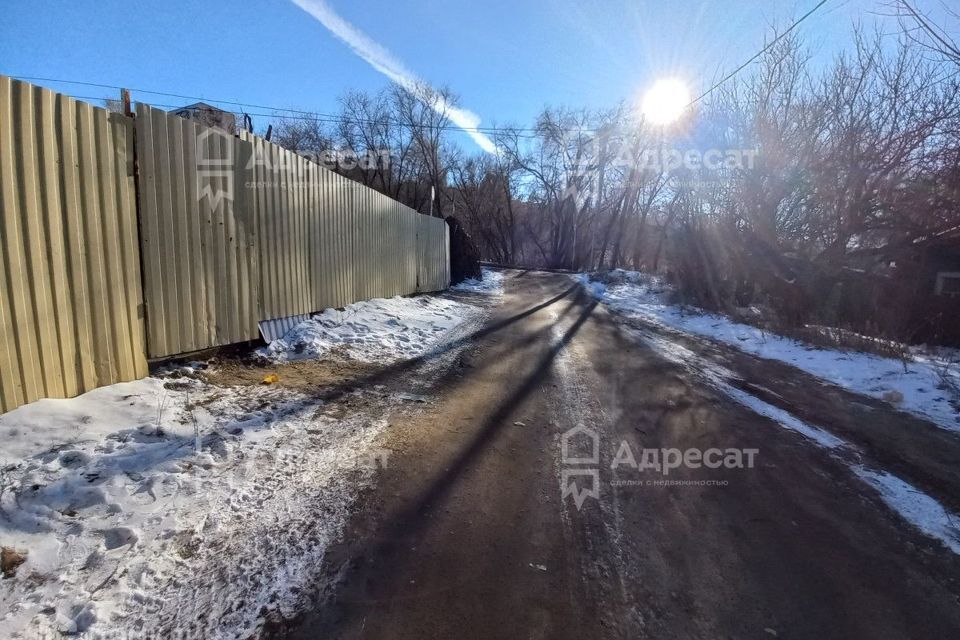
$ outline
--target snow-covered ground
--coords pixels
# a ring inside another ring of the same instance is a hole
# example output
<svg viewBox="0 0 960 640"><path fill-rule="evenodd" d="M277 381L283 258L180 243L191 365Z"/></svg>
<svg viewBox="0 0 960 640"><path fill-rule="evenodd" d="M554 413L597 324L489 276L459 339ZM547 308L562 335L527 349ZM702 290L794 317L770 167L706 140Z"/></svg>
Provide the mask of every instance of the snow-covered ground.
<svg viewBox="0 0 960 640"><path fill-rule="evenodd" d="M279 362L322 356L336 347L343 348L350 357L367 362L381 362L385 357L395 359L416 357L423 354L440 337L462 322L474 307L463 302L435 296L418 296L368 300L349 305L342 310L328 309L302 322L261 351L266 357ZM502 292L502 273L485 268L483 280L469 280L453 287L454 291L496 295Z"/></svg>
<svg viewBox="0 0 960 640"><path fill-rule="evenodd" d="M503 291L503 272L484 267L482 270L482 279L469 279L451 288L454 291L479 293L495 295L502 295Z"/></svg>
<svg viewBox="0 0 960 640"><path fill-rule="evenodd" d="M858 393L881 399L890 399L890 392L902 393L902 401L895 403L899 409L907 411L949 430L960 432L960 413L950 402L956 400L941 378L947 375L960 387L960 363L917 352L907 362L860 352L819 348L720 316L668 303L669 288L658 278L634 272L618 271L612 274L615 284L607 285L584 274L574 276L597 298L624 315L639 318L647 322L714 339L758 356L787 363L825 380Z"/></svg>
<svg viewBox="0 0 960 640"><path fill-rule="evenodd" d="M404 410L412 394L388 394L380 387L355 391L365 408L343 415L317 399L277 386L218 387L196 378L200 363L167 374L101 388L70 400L41 400L0 416L0 546L26 555L14 576L0 580L0 636L33 638L82 633L87 637L242 637L254 635L268 616L294 613L329 544L341 534L354 499L389 455L374 444L395 411ZM344 345L348 357L385 364L433 349L462 323L478 319L484 308L439 295L361 302L340 312L325 312L300 325L265 350L278 362L328 354L336 345ZM498 273L488 272L481 283L467 283L458 289L494 297L500 290Z"/></svg>
<svg viewBox="0 0 960 640"><path fill-rule="evenodd" d="M960 514L951 512L933 497L895 475L882 469L851 463L850 460L861 460L864 456L854 445L815 425L808 424L792 414L732 385L730 381L736 377L734 373L705 359L680 344L655 335L643 334L639 338L664 358L685 367L692 375L697 376L739 404L783 427L799 434L814 444L829 452L846 465L857 478L877 492L879 498L903 520L928 536L937 540L954 553L960 555ZM852 455L840 456L841 451Z"/></svg>
<svg viewBox="0 0 960 640"><path fill-rule="evenodd" d="M283 612L296 605L296 593L311 565L344 525L346 510L365 478L369 447L384 425L385 415L332 419L315 402L277 387L218 388L189 378L150 379L98 389L74 400L42 400L0 417L3 434L41 432L42 438L7 441L26 457L13 462L7 450L0 497L0 540L4 546L27 552L24 564L0 585L0 610L5 633L36 637L48 631L106 633L114 629L137 630L160 637L192 625L196 637L215 637L253 629L262 621L261 608ZM287 549L279 548L278 539L299 528L305 540ZM309 534L303 529L311 513L325 513ZM195 429L201 433L199 454L196 447Z"/></svg>

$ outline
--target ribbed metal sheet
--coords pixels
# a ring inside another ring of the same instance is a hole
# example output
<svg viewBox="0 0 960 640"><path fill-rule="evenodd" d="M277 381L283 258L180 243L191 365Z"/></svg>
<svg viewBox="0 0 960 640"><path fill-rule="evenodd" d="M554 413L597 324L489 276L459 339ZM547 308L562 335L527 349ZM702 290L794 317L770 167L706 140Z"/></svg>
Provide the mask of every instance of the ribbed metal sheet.
<svg viewBox="0 0 960 640"><path fill-rule="evenodd" d="M246 170L251 158L252 145L233 136L140 103L136 111L137 156L139 167L140 239L143 258L144 286L147 314L147 344L149 357L156 358L254 339L259 336L259 252L253 203L245 199L253 192L245 186ZM217 200L220 190L227 196Z"/></svg>
<svg viewBox="0 0 960 640"><path fill-rule="evenodd" d="M417 291L424 292L438 291L448 288L450 281L449 234L449 227L444 220L426 216L420 216L418 234L418 268Z"/></svg>
<svg viewBox="0 0 960 640"><path fill-rule="evenodd" d="M0 412L43 397L70 397L102 385L139 378L147 374L146 356L158 358L257 338L259 321L272 321L270 333L287 326L287 319L365 299L444 289L449 283L449 235L444 221L426 217L385 196L255 136L210 135L211 129L141 103L133 119L0 75L0 365ZM208 159L232 158L217 176L208 176ZM229 192L225 201L203 196L202 186ZM134 157L139 167L139 180L134 179Z"/></svg>
<svg viewBox="0 0 960 640"><path fill-rule="evenodd" d="M137 105L137 145L140 174L141 238L144 264L149 356L159 357L256 338L258 322L297 317L367 299L443 289L449 281L448 231L444 221L424 216L390 198L245 131L236 138L220 135L205 137L211 157L224 157L224 145L233 144L233 199L212 210L209 199L198 198L196 141L207 131L205 127L144 105ZM271 334L285 323L266 325Z"/></svg>
<svg viewBox="0 0 960 640"><path fill-rule="evenodd" d="M134 188L132 119L29 84L0 75L0 315L0 413L37 399L71 397L102 385L131 380L146 375Z"/></svg>
<svg viewBox="0 0 960 640"><path fill-rule="evenodd" d="M241 138L253 144L254 170L247 183L257 186L247 200L254 202L260 233L261 286L263 301L261 320L271 320L306 314L367 299L407 294L416 291L418 262L417 245L418 221L425 216L373 190L326 169L294 153L249 133L242 133Z"/></svg>
<svg viewBox="0 0 960 640"><path fill-rule="evenodd" d="M298 325L311 317L311 314L300 314L298 315L270 320L264 320L259 323L261 334L265 341L271 342L282 337L291 330Z"/></svg>

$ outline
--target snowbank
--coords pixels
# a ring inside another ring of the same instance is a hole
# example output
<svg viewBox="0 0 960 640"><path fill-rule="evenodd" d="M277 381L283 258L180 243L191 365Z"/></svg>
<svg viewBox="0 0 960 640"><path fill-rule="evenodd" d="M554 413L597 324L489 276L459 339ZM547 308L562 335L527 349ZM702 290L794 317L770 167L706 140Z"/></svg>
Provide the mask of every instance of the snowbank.
<svg viewBox="0 0 960 640"><path fill-rule="evenodd" d="M0 454L0 465L4 466L58 447L62 449L97 442L117 432L118 425L124 425L128 428L147 430L157 423L164 406L163 382L155 378L147 378L142 380L103 387L72 399L43 399L0 416L0 439L4 444Z"/></svg>
<svg viewBox="0 0 960 640"><path fill-rule="evenodd" d="M461 283L452 287L452 291L471 292L498 295L502 295L503 291L503 272L484 267L482 270L482 280L474 279L468 279Z"/></svg>
<svg viewBox="0 0 960 640"><path fill-rule="evenodd" d="M23 454L56 440L55 429L67 429L59 444L5 467L0 496L0 544L27 552L15 576L0 582L0 617L7 632L44 637L47 632L73 633L136 629L159 638L192 625L197 637L236 637L257 629L264 610L291 613L305 582L345 523L350 503L363 484L372 441L386 424L384 416L335 419L320 414L316 403L278 387L217 388L189 378L150 380L104 388L72 400L35 402L0 417L0 429L44 433L43 438L7 441ZM70 417L82 414L82 419L69 425ZM194 430L201 434L199 453Z"/></svg>
<svg viewBox="0 0 960 640"><path fill-rule="evenodd" d="M387 361L412 358L421 355L452 329L477 312L475 306L440 296L417 296L363 301L349 305L342 310L328 309L297 325L281 338L273 342L260 353L277 363L322 356L338 346L356 360L382 363ZM496 294L502 293L502 273L485 269L482 281L468 280L452 288L454 291Z"/></svg>
<svg viewBox="0 0 960 640"><path fill-rule="evenodd" d="M960 412L950 403L953 399L949 390L944 387L941 374L949 375L960 385L960 364L918 355L904 367L903 361L859 352L819 348L788 338L768 333L758 328L735 322L725 317L666 303L667 286L658 278L644 274L616 270L612 275L616 284L604 285L580 273L575 278L586 285L593 295L620 313L657 325L665 326L717 340L758 356L787 363L818 377L855 392L881 399L886 392L897 391L904 396L898 407L947 429L960 432Z"/></svg>

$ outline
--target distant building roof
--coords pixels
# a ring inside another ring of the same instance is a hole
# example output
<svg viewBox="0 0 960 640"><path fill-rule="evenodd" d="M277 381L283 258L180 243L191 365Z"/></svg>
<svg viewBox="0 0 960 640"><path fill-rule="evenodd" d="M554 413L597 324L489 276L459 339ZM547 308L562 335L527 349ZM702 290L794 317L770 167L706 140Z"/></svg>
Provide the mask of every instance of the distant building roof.
<svg viewBox="0 0 960 640"><path fill-rule="evenodd" d="M193 104L173 109L172 113L210 127L216 127L232 133L236 132L236 117L233 113L208 104L203 102L198 102Z"/></svg>
<svg viewBox="0 0 960 640"><path fill-rule="evenodd" d="M224 110L204 102L198 102L193 104L184 106L177 109L174 111L189 110L205 110L225 112Z"/></svg>

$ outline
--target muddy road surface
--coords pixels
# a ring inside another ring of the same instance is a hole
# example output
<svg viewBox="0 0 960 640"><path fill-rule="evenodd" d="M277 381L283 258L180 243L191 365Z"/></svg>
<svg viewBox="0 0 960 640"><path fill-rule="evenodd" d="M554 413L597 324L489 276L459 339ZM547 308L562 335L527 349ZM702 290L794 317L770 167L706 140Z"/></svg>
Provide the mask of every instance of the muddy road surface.
<svg viewBox="0 0 960 640"><path fill-rule="evenodd" d="M504 294L482 326L473 329L448 356L371 376L371 383L416 382L425 397L420 410L395 420L381 443L391 453L372 490L365 493L342 542L327 556L313 607L290 626L274 630L278 637L305 638L924 638L960 638L960 565L954 552L889 506L861 470L891 471L942 504L956 505L960 496L960 447L955 436L873 402L841 391L781 365L734 353L728 348L619 319L564 275L514 271L506 273ZM812 435L801 428L808 422L817 425Z"/></svg>

